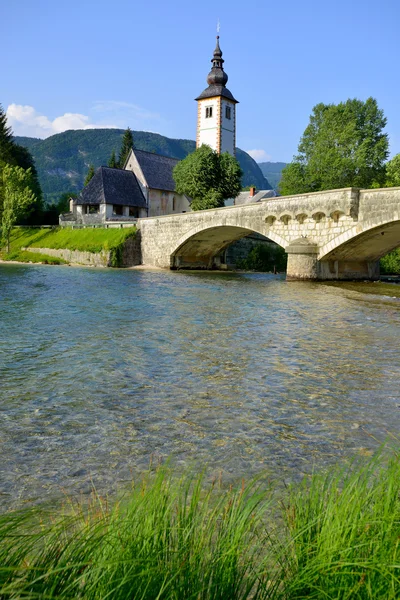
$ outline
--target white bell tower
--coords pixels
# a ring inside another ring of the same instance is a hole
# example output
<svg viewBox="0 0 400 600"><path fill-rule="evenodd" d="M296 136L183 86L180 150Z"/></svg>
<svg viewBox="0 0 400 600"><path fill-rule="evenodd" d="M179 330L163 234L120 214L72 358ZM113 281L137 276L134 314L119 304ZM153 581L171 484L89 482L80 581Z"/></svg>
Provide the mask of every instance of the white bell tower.
<svg viewBox="0 0 400 600"><path fill-rule="evenodd" d="M219 45L219 36L218 36L212 60L212 68L207 78L208 87L197 97L198 109L196 146L197 148L204 144L208 145L219 153L228 152L235 157L236 137L236 105L238 102L226 87L228 77L223 68L224 59L222 57L222 52Z"/></svg>

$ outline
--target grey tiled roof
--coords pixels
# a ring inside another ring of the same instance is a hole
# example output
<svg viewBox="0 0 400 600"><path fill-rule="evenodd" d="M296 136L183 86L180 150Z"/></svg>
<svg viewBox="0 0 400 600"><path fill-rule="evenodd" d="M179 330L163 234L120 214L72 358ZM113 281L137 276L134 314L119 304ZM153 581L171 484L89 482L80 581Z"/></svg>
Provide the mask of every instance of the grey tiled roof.
<svg viewBox="0 0 400 600"><path fill-rule="evenodd" d="M172 175L173 169L179 161L179 159L164 156L144 151L134 149L133 151L140 166L149 188L174 192L175 190L175 182Z"/></svg>
<svg viewBox="0 0 400 600"><path fill-rule="evenodd" d="M273 190L258 190L254 196L250 196L250 192L248 191L240 192L234 200L234 205L241 205L254 203L259 202L264 199L276 197L277 193Z"/></svg>
<svg viewBox="0 0 400 600"><path fill-rule="evenodd" d="M139 207L146 208L146 201L141 189L133 172L129 171L105 167L101 167L96 170L95 174L88 184L83 189L79 196L73 203L79 205L86 204L109 204Z"/></svg>
<svg viewBox="0 0 400 600"><path fill-rule="evenodd" d="M198 101L197 100L220 96L224 97L236 103L239 103L233 96L231 92L224 86L220 84L214 84L209 86L194 100Z"/></svg>

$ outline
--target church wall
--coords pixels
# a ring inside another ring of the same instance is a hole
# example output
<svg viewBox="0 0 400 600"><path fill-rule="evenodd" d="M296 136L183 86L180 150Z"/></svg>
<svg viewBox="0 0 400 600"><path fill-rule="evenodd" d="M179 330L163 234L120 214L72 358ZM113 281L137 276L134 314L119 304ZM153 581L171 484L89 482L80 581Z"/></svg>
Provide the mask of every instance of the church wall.
<svg viewBox="0 0 400 600"><path fill-rule="evenodd" d="M160 190L150 189L149 192L149 216L158 216L170 214L175 214L190 211L190 206L186 197L182 195L179 195L173 192L164 192ZM173 202L175 197L175 203Z"/></svg>

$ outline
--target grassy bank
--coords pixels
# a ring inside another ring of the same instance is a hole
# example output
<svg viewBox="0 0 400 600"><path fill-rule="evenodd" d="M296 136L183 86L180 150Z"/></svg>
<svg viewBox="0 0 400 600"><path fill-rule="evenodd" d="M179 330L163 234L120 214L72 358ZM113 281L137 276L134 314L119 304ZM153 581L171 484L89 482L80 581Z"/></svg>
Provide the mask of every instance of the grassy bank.
<svg viewBox="0 0 400 600"><path fill-rule="evenodd" d="M206 484L201 477L176 481L166 469L144 480L131 491L129 498L110 507L98 498L84 508L72 504L63 513L41 509L3 515L0 521L0 597L5 598L144 599L211 599L215 600L254 599L394 599L400 596L400 564L398 560L400 533L400 463L397 456L388 461L379 457L363 465L305 481L303 485L276 492L253 483L236 490L224 490L215 484Z"/></svg>
<svg viewBox="0 0 400 600"><path fill-rule="evenodd" d="M118 258L121 246L127 238L136 235L136 227L122 229L112 228L108 229L100 228L73 229L69 228L40 229L36 228L14 228L11 237L10 253L1 252L0 257L4 260L12 260L24 262L47 262L51 264L60 264L66 262L61 259L24 250L22 248L46 248L75 250L85 252L98 253L102 251L111 251L111 258L115 257L115 266L118 266Z"/></svg>

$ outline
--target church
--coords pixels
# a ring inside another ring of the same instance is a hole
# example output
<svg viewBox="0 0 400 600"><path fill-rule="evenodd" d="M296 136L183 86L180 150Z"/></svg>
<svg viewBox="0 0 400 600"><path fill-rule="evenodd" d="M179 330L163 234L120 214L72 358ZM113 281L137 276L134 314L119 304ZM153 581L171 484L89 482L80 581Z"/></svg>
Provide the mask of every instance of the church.
<svg viewBox="0 0 400 600"><path fill-rule="evenodd" d="M173 176L173 169L180 160L169 157L143 151L132 148L123 170L100 166L91 180L76 199L70 200L70 212L60 215L60 226L77 224L90 225L134 222L137 218L179 213L190 211L190 199L184 195L176 194ZM215 51L211 60L212 66L207 78L208 86L196 99L198 105L196 147L206 144L219 153L228 152L235 157L236 137L236 106L238 102L226 86L229 78L223 67L224 60L217 35Z"/></svg>

